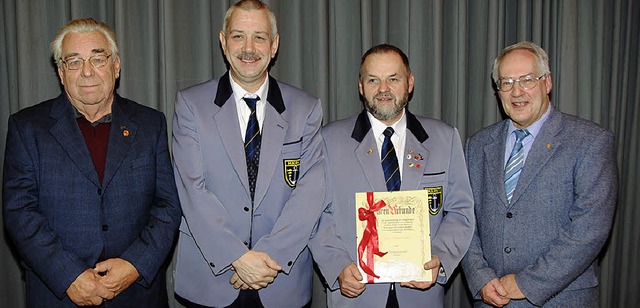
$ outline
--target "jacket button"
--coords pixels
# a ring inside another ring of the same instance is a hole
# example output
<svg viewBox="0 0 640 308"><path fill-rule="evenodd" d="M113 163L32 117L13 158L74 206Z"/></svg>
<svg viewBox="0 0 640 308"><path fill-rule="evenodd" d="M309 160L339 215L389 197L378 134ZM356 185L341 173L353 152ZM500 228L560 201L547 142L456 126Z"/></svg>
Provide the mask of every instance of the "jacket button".
<svg viewBox="0 0 640 308"><path fill-rule="evenodd" d="M244 207L244 211L247 212L249 211L249 208L248 207Z"/></svg>
<svg viewBox="0 0 640 308"><path fill-rule="evenodd" d="M102 225L102 231L108 231L109 227L108 225Z"/></svg>
<svg viewBox="0 0 640 308"><path fill-rule="evenodd" d="M505 247L504 250L505 253L509 254L511 252L511 248L509 247Z"/></svg>
<svg viewBox="0 0 640 308"><path fill-rule="evenodd" d="M100 195L102 195L102 191L101 188L98 188L97 190L97 194Z"/></svg>
<svg viewBox="0 0 640 308"><path fill-rule="evenodd" d="M506 215L507 218L512 218L513 216L511 212L508 212Z"/></svg>

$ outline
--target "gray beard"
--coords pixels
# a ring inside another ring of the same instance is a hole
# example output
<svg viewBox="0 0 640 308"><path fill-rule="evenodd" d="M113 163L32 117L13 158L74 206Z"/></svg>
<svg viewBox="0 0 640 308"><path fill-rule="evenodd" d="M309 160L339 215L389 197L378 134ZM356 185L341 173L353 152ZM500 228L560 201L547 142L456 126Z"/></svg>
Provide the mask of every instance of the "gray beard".
<svg viewBox="0 0 640 308"><path fill-rule="evenodd" d="M407 104L407 99L405 98L397 104L394 103L393 108L389 109L390 108L381 108L373 103L369 102L370 101L365 100L365 109L373 115L377 119L381 121L387 121L392 119L400 115Z"/></svg>

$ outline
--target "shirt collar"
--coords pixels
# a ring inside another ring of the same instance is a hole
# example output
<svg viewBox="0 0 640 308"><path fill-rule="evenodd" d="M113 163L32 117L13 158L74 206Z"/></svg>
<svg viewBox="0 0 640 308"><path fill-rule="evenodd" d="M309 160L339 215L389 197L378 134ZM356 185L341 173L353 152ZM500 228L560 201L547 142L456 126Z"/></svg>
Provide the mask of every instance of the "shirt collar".
<svg viewBox="0 0 640 308"><path fill-rule="evenodd" d="M371 124L372 129L374 136L378 140L388 126L394 129L394 133L401 139L398 140L403 140L406 129L406 124L407 122L405 114L405 109L403 109L401 118L397 121L391 125L388 125L375 118L371 113L367 111L367 115Z"/></svg>
<svg viewBox="0 0 640 308"><path fill-rule="evenodd" d="M110 123L112 122L112 113L108 113L110 114L107 114L102 117L94 122L90 122L91 125L95 127L96 126L99 124ZM75 106L73 106L74 114L75 112L75 117L76 119L80 118L84 118L86 121L86 117L83 114L79 112Z"/></svg>
<svg viewBox="0 0 640 308"><path fill-rule="evenodd" d="M269 84L269 80L268 75L263 83L255 93L251 93L247 91L234 81L234 80L230 73L229 75L232 89L234 97L235 102L239 102L243 97L247 96L255 98L255 94L260 97L260 102L266 102Z"/></svg>

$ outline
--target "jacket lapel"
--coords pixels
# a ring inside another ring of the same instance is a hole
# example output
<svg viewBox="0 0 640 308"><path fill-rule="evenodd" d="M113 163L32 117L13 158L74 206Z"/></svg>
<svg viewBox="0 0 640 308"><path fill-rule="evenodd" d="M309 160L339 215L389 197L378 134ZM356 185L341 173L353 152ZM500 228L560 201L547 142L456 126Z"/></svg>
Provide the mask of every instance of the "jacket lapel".
<svg viewBox="0 0 640 308"><path fill-rule="evenodd" d="M239 126L236 105L233 99L233 94L228 72L219 79L216 96L213 103L221 108L216 112L211 107L211 116L217 128L224 147L234 169L248 196L250 195L246 162L244 148L244 138L241 133Z"/></svg>
<svg viewBox="0 0 640 308"><path fill-rule="evenodd" d="M486 164L485 169L488 175L487 179L490 183L489 187L494 187L496 193L499 197L505 207L509 207L509 203L506 198L506 194L504 188L504 159L505 143L509 120L504 120L503 125L497 126L496 130L491 134L492 138L491 142L486 144L483 149L485 158L484 160Z"/></svg>
<svg viewBox="0 0 640 308"><path fill-rule="evenodd" d="M282 93L276 80L269 75L269 90L267 96L267 104L265 110L265 116L262 129L262 140L260 152L260 160L257 180L256 184L255 199L254 203L259 207L262 200L265 196L269 185L274 175L276 167L282 164L279 160L286 133L288 129L288 122L282 115L285 109Z"/></svg>
<svg viewBox="0 0 640 308"><path fill-rule="evenodd" d="M365 109L359 115L356 121L351 137L360 143L358 145L355 149L355 155L366 178L372 191L385 191L387 190L381 165L380 155L377 149L377 145L371 129L371 125L368 118Z"/></svg>
<svg viewBox="0 0 640 308"><path fill-rule="evenodd" d="M562 114L552 109L549 117L543 125L538 135L535 139L531 149L527 156L524 167L519 178L512 200L511 204L515 204L519 198L544 166L553 155L560 144L555 140L555 136L559 133L562 128Z"/></svg>
<svg viewBox="0 0 640 308"><path fill-rule="evenodd" d="M405 108L405 113L407 121L407 130L405 144L404 157L398 157L399 161L403 170L401 182L401 190L412 190L421 189L420 184L422 180L422 177L425 172L427 163L429 162L429 151L424 145L424 143L429 137L422 125L415 116L406 109Z"/></svg>
<svg viewBox="0 0 640 308"><path fill-rule="evenodd" d="M77 124L72 106L64 93L58 97L58 101L53 105L50 116L58 121L51 127L50 132L60 145L68 155L70 159L83 174L93 183L99 188L100 182L92 160L86 144Z"/></svg>
<svg viewBox="0 0 640 308"><path fill-rule="evenodd" d="M257 182L256 183L255 200L254 204L260 205L260 203L265 196L270 182L274 175L276 167L282 164L277 159L279 159L286 132L288 128L288 122L273 108L268 105L265 111L265 118L262 130L262 140L260 152L260 159Z"/></svg>
<svg viewBox="0 0 640 308"><path fill-rule="evenodd" d="M138 125L132 121L133 116L135 115L131 109L130 102L126 101L119 96L115 94L112 110L112 121L107 151L103 182L103 187L107 187L113 177L121 166L129 150L137 135Z"/></svg>

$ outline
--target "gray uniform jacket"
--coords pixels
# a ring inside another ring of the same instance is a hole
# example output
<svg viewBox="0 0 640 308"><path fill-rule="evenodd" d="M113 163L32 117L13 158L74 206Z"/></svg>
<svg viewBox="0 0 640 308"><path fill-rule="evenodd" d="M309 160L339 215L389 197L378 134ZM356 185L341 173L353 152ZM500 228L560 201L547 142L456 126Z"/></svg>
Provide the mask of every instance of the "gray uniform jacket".
<svg viewBox="0 0 640 308"><path fill-rule="evenodd" d="M385 307L389 288L389 283L368 284L366 290L356 299L347 298L340 293L336 279L346 264L357 261L355 222L355 192L387 191L379 154L367 115L364 111L357 116L331 123L323 128L322 133L325 141L328 167L329 205L320 221L318 230L310 244L314 258L333 291L328 293L328 300L335 307ZM440 257L445 274L438 282L445 283L467 251L474 229L473 201L460 138L456 129L441 121L415 116L406 110L407 126L404 157L398 157L402 169L401 190L433 189L440 199L430 203L430 218L432 254ZM415 307L427 305L431 307L443 306L444 288L442 284L436 284L426 291L401 287L397 283L397 297L401 307ZM338 244L331 239L339 238Z"/></svg>

